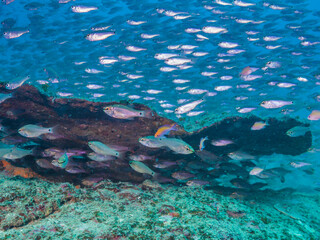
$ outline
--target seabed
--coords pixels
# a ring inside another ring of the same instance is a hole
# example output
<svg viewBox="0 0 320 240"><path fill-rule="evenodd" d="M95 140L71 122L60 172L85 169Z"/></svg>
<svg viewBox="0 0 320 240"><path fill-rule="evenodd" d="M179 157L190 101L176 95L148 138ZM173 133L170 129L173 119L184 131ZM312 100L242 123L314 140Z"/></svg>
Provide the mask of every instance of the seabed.
<svg viewBox="0 0 320 240"><path fill-rule="evenodd" d="M10 177L0 174L0 239L167 239L302 239L320 239L320 196L294 193L290 191L271 192L265 191L261 194L253 194L235 193L228 196L218 194L211 190L206 190L202 187L160 185L149 180L143 184L138 185L122 182L115 183L105 180L101 182L92 184L88 181L88 187L75 186L69 183L53 183L39 179L26 179L18 176Z"/></svg>

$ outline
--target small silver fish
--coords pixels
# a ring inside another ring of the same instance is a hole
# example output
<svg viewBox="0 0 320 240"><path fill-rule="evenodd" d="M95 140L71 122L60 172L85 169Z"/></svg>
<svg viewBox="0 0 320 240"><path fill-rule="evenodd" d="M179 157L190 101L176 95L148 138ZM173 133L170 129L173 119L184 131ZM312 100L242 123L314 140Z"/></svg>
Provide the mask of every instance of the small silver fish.
<svg viewBox="0 0 320 240"><path fill-rule="evenodd" d="M19 77L13 80L6 84L6 89L13 90L23 85L24 83L25 82L31 78L28 76L26 77L22 77L24 78Z"/></svg>
<svg viewBox="0 0 320 240"><path fill-rule="evenodd" d="M234 143L233 141L225 139L221 139L219 140L212 140L211 143L212 145L217 146L226 146Z"/></svg>
<svg viewBox="0 0 320 240"><path fill-rule="evenodd" d="M157 174L153 171L147 166L143 163L138 161L133 161L133 160L129 162L129 164L132 168L134 170L140 173L144 174L148 174L152 176L154 176Z"/></svg>
<svg viewBox="0 0 320 240"><path fill-rule="evenodd" d="M23 136L26 137L33 138L41 136L42 134L46 134L50 133L50 134L54 133L54 128L46 128L31 124L29 124L24 126L19 129L18 128L18 133Z"/></svg>
<svg viewBox="0 0 320 240"><path fill-rule="evenodd" d="M97 32L95 33L91 33L86 36L86 39L90 41L99 41L104 40L111 36L115 35L115 33L113 32Z"/></svg>
<svg viewBox="0 0 320 240"><path fill-rule="evenodd" d="M20 37L24 34L27 33L29 33L29 30L24 30L22 31L10 31L4 32L3 37L4 35L4 38L8 39L12 39Z"/></svg>
<svg viewBox="0 0 320 240"><path fill-rule="evenodd" d="M159 168L162 169L167 168L172 166L176 166L177 164L177 162L169 161L162 161L164 162L160 162L153 165L155 168Z"/></svg>
<svg viewBox="0 0 320 240"><path fill-rule="evenodd" d="M201 104L204 100L205 99L201 99L201 100L194 101L190 103L188 103L179 107L175 109L175 113L178 114L183 114L188 112L194 109L197 105Z"/></svg>
<svg viewBox="0 0 320 240"><path fill-rule="evenodd" d="M311 130L307 127L299 126L295 126L297 127L294 127L290 129L286 132L287 135L291 137L296 137L303 136L309 131Z"/></svg>
<svg viewBox="0 0 320 240"><path fill-rule="evenodd" d="M195 150L188 144L182 140L181 139L171 138L162 138L162 141L166 147L167 147L173 151L180 154L190 154L194 153Z"/></svg>
<svg viewBox="0 0 320 240"><path fill-rule="evenodd" d="M12 94L6 94L0 93L0 104L6 100L12 97Z"/></svg>
<svg viewBox="0 0 320 240"><path fill-rule="evenodd" d="M228 155L231 159L239 161L246 160L254 160L255 158L255 156L253 156L244 152L238 151L230 153Z"/></svg>
<svg viewBox="0 0 320 240"><path fill-rule="evenodd" d="M291 172L283 168L272 168L270 169L266 169L255 175L256 176L259 178L264 179L269 179L273 178L280 177L281 182L283 182L285 181L284 177L287 173Z"/></svg>
<svg viewBox="0 0 320 240"><path fill-rule="evenodd" d="M56 167L53 165L52 165L50 161L46 159L37 159L36 161L37 165L41 167L41 168L48 169L57 169L57 167Z"/></svg>
<svg viewBox="0 0 320 240"><path fill-rule="evenodd" d="M257 175L261 173L264 169L258 167L254 167L249 173L251 175Z"/></svg>
<svg viewBox="0 0 320 240"><path fill-rule="evenodd" d="M4 156L12 151L12 147L3 147L1 148L0 149L0 158L3 158Z"/></svg>
<svg viewBox="0 0 320 240"><path fill-rule="evenodd" d="M304 162L291 162L290 165L295 168L300 168L305 166L309 166L312 165L312 164Z"/></svg>
<svg viewBox="0 0 320 240"><path fill-rule="evenodd" d="M102 155L108 155L118 157L120 157L120 153L117 151L102 143L103 142L95 141L90 141L88 144L91 149L95 152Z"/></svg>
<svg viewBox="0 0 320 240"><path fill-rule="evenodd" d="M256 122L252 125L251 130L255 131L257 130L261 130L265 128L268 124L267 122L257 121L259 122Z"/></svg>
<svg viewBox="0 0 320 240"><path fill-rule="evenodd" d="M90 168L109 168L110 166L110 162L102 162L92 161L88 161L90 162L86 162L86 165Z"/></svg>
<svg viewBox="0 0 320 240"><path fill-rule="evenodd" d="M99 7L91 6L87 6L80 5L76 6L72 6L71 9L73 12L78 13L86 13L91 11L99 9L97 8Z"/></svg>
<svg viewBox="0 0 320 240"><path fill-rule="evenodd" d="M11 151L3 155L3 158L11 160L14 160L22 158L28 155L32 155L33 150L27 150L15 147L11 150Z"/></svg>
<svg viewBox="0 0 320 240"><path fill-rule="evenodd" d="M291 101L275 100L268 100L270 101L265 101L261 102L261 104L260 105L265 108L270 109L280 108L287 105L291 105L294 103Z"/></svg>
<svg viewBox="0 0 320 240"><path fill-rule="evenodd" d="M131 155L128 157L132 160L137 161L139 161L153 160L156 159L152 156L149 156L143 155L139 154L141 155Z"/></svg>
<svg viewBox="0 0 320 240"><path fill-rule="evenodd" d="M269 61L268 63L267 61L266 68L280 68L281 67L281 63L276 61Z"/></svg>
<svg viewBox="0 0 320 240"><path fill-rule="evenodd" d="M139 143L150 148L160 148L165 146L165 145L162 141L163 138L160 137L160 138L152 136L145 136L147 137L143 137L139 138Z"/></svg>
<svg viewBox="0 0 320 240"><path fill-rule="evenodd" d="M114 105L108 106L104 108L104 112L108 115L114 118L120 119L124 119L131 120L135 117L152 118L152 111L150 110L136 110L132 108L122 105L116 105L118 104Z"/></svg>
<svg viewBox="0 0 320 240"><path fill-rule="evenodd" d="M90 159L98 162L102 162L111 160L115 160L116 158L115 156L109 155L104 155L93 152L94 153L89 153L88 156Z"/></svg>
<svg viewBox="0 0 320 240"><path fill-rule="evenodd" d="M209 185L210 183L210 182L202 180L194 179L193 180L189 180L186 184L188 186L200 186Z"/></svg>
<svg viewBox="0 0 320 240"><path fill-rule="evenodd" d="M171 175L174 178L178 180L185 180L195 177L195 175L187 172L181 171L180 172L176 172Z"/></svg>
<svg viewBox="0 0 320 240"><path fill-rule="evenodd" d="M68 173L75 174L85 173L88 172L84 169L76 165L70 165L72 166L67 166L65 169L65 171L70 172Z"/></svg>

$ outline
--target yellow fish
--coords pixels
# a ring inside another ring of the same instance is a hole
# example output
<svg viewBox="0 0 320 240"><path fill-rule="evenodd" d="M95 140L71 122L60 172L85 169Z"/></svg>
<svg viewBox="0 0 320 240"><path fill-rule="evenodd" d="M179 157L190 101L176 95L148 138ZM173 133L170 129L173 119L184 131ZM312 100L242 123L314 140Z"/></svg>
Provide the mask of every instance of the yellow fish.
<svg viewBox="0 0 320 240"><path fill-rule="evenodd" d="M154 136L157 137L164 137L164 135L168 135L170 132L171 131L175 131L179 130L177 129L177 125L175 122L174 124L166 125L161 126L157 131Z"/></svg>

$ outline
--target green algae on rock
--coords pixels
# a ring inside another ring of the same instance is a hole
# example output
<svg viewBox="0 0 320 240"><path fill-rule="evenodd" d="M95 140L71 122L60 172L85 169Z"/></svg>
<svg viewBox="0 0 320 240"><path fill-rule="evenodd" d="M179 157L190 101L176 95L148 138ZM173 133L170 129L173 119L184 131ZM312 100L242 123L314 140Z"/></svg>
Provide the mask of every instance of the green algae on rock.
<svg viewBox="0 0 320 240"><path fill-rule="evenodd" d="M245 200L231 198L197 187L162 186L162 188L143 190L138 186L128 183L113 183L109 181L105 181L95 188L86 188L78 189L68 183L56 184L37 179L8 178L0 175L0 192L3 197L0 202L0 239L143 239L264 239L316 239L320 238L319 195L310 195L294 194L284 191L276 193L272 191L268 191L250 196ZM291 205L291 211L295 211L306 220L302 223L279 212L272 207L276 204ZM234 217L230 212L236 213L241 212L242 217ZM311 205L315 211L309 211Z"/></svg>

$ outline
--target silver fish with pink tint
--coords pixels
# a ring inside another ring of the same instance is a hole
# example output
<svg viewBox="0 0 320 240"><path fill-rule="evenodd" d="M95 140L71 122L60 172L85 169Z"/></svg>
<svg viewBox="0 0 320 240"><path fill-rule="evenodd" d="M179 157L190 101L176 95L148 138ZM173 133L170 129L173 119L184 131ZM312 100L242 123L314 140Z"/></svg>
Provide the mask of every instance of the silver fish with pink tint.
<svg viewBox="0 0 320 240"><path fill-rule="evenodd" d="M115 104L115 105L108 106L104 108L104 112L111 117L119 119L124 119L131 120L135 118L136 117L148 118L152 118L153 115L151 110L137 110L128 106Z"/></svg>
<svg viewBox="0 0 320 240"><path fill-rule="evenodd" d="M4 38L9 39L11 39L18 38L27 33L29 33L29 30L24 30L20 31L8 31L3 33Z"/></svg>
<svg viewBox="0 0 320 240"><path fill-rule="evenodd" d="M144 155L140 154L141 155L131 155L128 157L132 160L137 161L144 161L151 160L155 160L155 157L151 156Z"/></svg>
<svg viewBox="0 0 320 240"><path fill-rule="evenodd" d="M169 167L178 165L177 162L169 161L162 161L164 162L159 162L153 165L155 168L161 168L159 169L169 168Z"/></svg>
<svg viewBox="0 0 320 240"><path fill-rule="evenodd" d="M222 139L218 140L212 140L211 143L212 145L217 146L226 146L234 143L232 140Z"/></svg>
<svg viewBox="0 0 320 240"><path fill-rule="evenodd" d="M176 179L179 180L185 180L196 177L195 175L187 172L182 171L173 173L172 174L171 176Z"/></svg>
<svg viewBox="0 0 320 240"><path fill-rule="evenodd" d="M86 37L87 40L92 41L99 41L104 40L110 37L111 36L115 35L115 33L113 32L97 32L89 34Z"/></svg>
<svg viewBox="0 0 320 240"><path fill-rule="evenodd" d="M284 106L291 105L293 104L293 101L276 100L267 100L269 101L264 101L260 103L261 106L267 109L273 109L280 108Z"/></svg>
<svg viewBox="0 0 320 240"><path fill-rule="evenodd" d="M202 186L209 185L210 183L210 182L202 180L194 179L193 180L189 180L186 184L186 185L191 186Z"/></svg>

